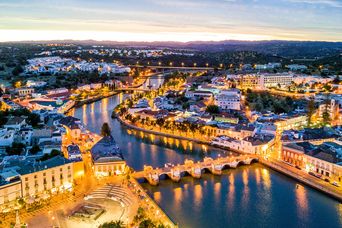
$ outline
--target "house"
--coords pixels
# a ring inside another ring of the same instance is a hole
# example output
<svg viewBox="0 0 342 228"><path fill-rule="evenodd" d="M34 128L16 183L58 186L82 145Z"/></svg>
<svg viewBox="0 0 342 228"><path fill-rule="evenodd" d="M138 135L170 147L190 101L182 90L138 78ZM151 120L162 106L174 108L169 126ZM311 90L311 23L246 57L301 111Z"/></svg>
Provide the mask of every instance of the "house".
<svg viewBox="0 0 342 228"><path fill-rule="evenodd" d="M20 176L17 172L13 171L7 171L0 173L0 206L9 203L13 202L18 199L22 197L21 185L21 181Z"/></svg>
<svg viewBox="0 0 342 228"><path fill-rule="evenodd" d="M245 153L263 155L267 155L274 144L274 136L255 135L253 136L249 136L242 139L235 139L228 136L219 136L214 138L211 142L212 145L215 145L228 148L230 149L239 151Z"/></svg>
<svg viewBox="0 0 342 228"><path fill-rule="evenodd" d="M72 191L73 179L73 167L72 162L65 158L61 156L56 156L45 161L22 161L19 167L16 171L21 175L22 189L22 194L27 200L31 197L36 197L40 195L46 194L48 192L54 193L68 191Z"/></svg>
<svg viewBox="0 0 342 228"><path fill-rule="evenodd" d="M217 105L220 109L225 110L240 110L241 108L241 94L240 90L236 89L233 89L229 90L223 90L215 96L215 105Z"/></svg>
<svg viewBox="0 0 342 228"><path fill-rule="evenodd" d="M300 142L296 143L290 143L284 144L282 145L281 158L282 160L291 164L299 168L304 168L305 164L304 155L315 148L311 143L307 142Z"/></svg>
<svg viewBox="0 0 342 228"><path fill-rule="evenodd" d="M334 99L332 99L327 103L324 101L319 105L318 112L319 117L323 118L324 113L325 113L326 111L329 116L330 120L334 120L338 117L339 113L339 106L338 102Z"/></svg>
<svg viewBox="0 0 342 228"><path fill-rule="evenodd" d="M82 160L82 155L80 149L78 145L70 145L68 146L67 147L67 152L66 157L70 160Z"/></svg>
<svg viewBox="0 0 342 228"><path fill-rule="evenodd" d="M205 111L207 106L204 104L205 103L201 101L190 105L189 110L192 112L203 112Z"/></svg>
<svg viewBox="0 0 342 228"><path fill-rule="evenodd" d="M61 151L62 144L61 142L45 141L40 143L39 142L39 146L42 151L43 154L50 154L53 150L60 151Z"/></svg>
<svg viewBox="0 0 342 228"><path fill-rule="evenodd" d="M322 175L323 178L342 183L342 147L340 144L333 142L324 142L323 144L317 145L315 149L305 153L306 160L305 169L306 171L314 173L318 175Z"/></svg>
<svg viewBox="0 0 342 228"><path fill-rule="evenodd" d="M37 145L43 142L47 141L51 141L52 135L52 129L48 127L44 127L46 128L37 129L33 129L32 136L32 143L33 145Z"/></svg>
<svg viewBox="0 0 342 228"><path fill-rule="evenodd" d="M158 119L167 117L169 114L170 113L166 110L159 110L155 111L151 110L142 110L134 113L135 116L140 116L141 119L146 119L148 118L150 120L156 120Z"/></svg>
<svg viewBox="0 0 342 228"><path fill-rule="evenodd" d="M81 135L82 131L80 125L81 125L81 121L74 117L68 116L59 120L59 124L63 125L63 126L66 130L66 137L71 137L71 139L76 139L76 140L81 138Z"/></svg>
<svg viewBox="0 0 342 228"><path fill-rule="evenodd" d="M11 116L4 125L4 128L9 129L13 129L18 131L19 130L25 125L26 125L26 121L25 118L16 116Z"/></svg>
<svg viewBox="0 0 342 228"><path fill-rule="evenodd" d="M4 129L0 129L0 148L11 146L14 140L15 136L15 131L13 130Z"/></svg>
<svg viewBox="0 0 342 228"><path fill-rule="evenodd" d="M17 92L19 96L23 96L32 95L30 94L34 93L35 89L33 88L27 87L24 87L16 89L16 93Z"/></svg>
<svg viewBox="0 0 342 228"><path fill-rule="evenodd" d="M91 153L93 169L95 176L103 176L120 175L125 173L126 167L126 163L124 160L121 152L113 137L111 136L106 136L96 143L91 149L90 153Z"/></svg>

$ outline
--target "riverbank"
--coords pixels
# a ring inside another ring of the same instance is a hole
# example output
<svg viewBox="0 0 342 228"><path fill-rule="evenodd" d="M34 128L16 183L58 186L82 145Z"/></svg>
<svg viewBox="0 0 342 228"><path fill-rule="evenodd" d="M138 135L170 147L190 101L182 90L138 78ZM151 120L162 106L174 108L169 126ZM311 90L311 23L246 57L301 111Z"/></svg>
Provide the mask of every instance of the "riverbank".
<svg viewBox="0 0 342 228"><path fill-rule="evenodd" d="M272 161L274 162L267 161L261 158L260 163L274 170L284 174L292 178L325 194L332 197L342 203L342 191L334 191L336 187L328 183L318 179L304 172L298 172L298 170L292 170L293 167L286 167L278 161ZM117 116L118 121L128 128L148 133L162 136L176 138L174 139L186 140L202 144L210 145L209 141L206 141L187 137L181 136L177 136L175 135L142 128L129 123L121 118L120 116ZM232 150L234 152L242 154L247 154L240 151ZM216 147L222 149L226 149L228 148Z"/></svg>
<svg viewBox="0 0 342 228"><path fill-rule="evenodd" d="M177 228L178 226L177 224L173 222L171 218L167 215L165 211L161 209L157 203L147 194L144 188L140 185L136 179L132 178L130 180L133 184L141 196L142 194L144 198L145 199L141 199L141 206L146 205L148 206L145 208L143 208L147 211L151 210L151 212L154 217L158 217L162 222L165 225L170 227L171 228Z"/></svg>
<svg viewBox="0 0 342 228"><path fill-rule="evenodd" d="M341 187L338 188L334 186L329 183L317 178L312 176L293 167L287 167L289 166L278 161L267 160L263 159L259 159L259 162L264 165L270 168L294 179L321 192L337 200L341 203L342 203L342 194Z"/></svg>
<svg viewBox="0 0 342 228"><path fill-rule="evenodd" d="M183 136L179 136L172 134L150 130L143 128L139 127L129 123L121 118L120 116L116 115L115 115L119 122L128 128L140 131L147 133L153 134L161 136L170 137L176 139L182 140L186 140L202 144L210 145L210 143L211 142L198 139Z"/></svg>
<svg viewBox="0 0 342 228"><path fill-rule="evenodd" d="M69 109L64 112L64 114L66 114L72 110L72 109L81 107L82 105L87 104L93 103L97 101L99 101L105 98L111 97L120 93L122 92L116 91L113 92L109 93L108 95L104 95L88 99L76 102L75 103L74 105L69 108Z"/></svg>

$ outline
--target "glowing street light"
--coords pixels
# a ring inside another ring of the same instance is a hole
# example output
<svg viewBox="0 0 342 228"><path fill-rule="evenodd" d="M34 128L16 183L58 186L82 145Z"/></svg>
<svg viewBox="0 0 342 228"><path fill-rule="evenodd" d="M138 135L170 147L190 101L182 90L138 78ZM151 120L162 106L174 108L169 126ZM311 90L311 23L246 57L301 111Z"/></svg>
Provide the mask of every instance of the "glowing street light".
<svg viewBox="0 0 342 228"><path fill-rule="evenodd" d="M223 68L223 64L221 62L220 67L221 68Z"/></svg>
<svg viewBox="0 0 342 228"><path fill-rule="evenodd" d="M171 66L174 64L171 62L168 64Z"/></svg>
<svg viewBox="0 0 342 228"><path fill-rule="evenodd" d="M194 67L198 66L197 65L197 63L194 63Z"/></svg>
<svg viewBox="0 0 342 228"><path fill-rule="evenodd" d="M181 63L182 67L184 67L184 62Z"/></svg>
<svg viewBox="0 0 342 228"><path fill-rule="evenodd" d="M162 63L160 62L158 62L158 64L160 67Z"/></svg>
<svg viewBox="0 0 342 228"><path fill-rule="evenodd" d="M210 66L209 65L209 63L206 63L206 67Z"/></svg>

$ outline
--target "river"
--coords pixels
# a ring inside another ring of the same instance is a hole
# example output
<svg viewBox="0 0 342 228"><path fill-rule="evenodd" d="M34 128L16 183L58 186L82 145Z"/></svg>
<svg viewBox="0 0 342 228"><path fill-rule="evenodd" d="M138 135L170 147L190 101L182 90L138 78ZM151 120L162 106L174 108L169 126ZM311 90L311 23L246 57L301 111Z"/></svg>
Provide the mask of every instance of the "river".
<svg viewBox="0 0 342 228"><path fill-rule="evenodd" d="M317 191L279 173L259 164L254 164L250 166L242 166L238 168L225 171L222 176L214 176L210 174L204 174L202 179L196 180L190 177L183 178L180 183L174 183L169 180L161 181L160 186L152 187L145 183L141 184L168 215L182 227L210 228L237 227L330 227L342 227L342 204ZM103 123L107 121L112 130L112 134L122 150L127 163L136 170L141 170L144 165L161 166L169 162L176 164L182 162L187 158L198 160L206 156L217 157L219 153L223 155L230 153L219 149L182 140L177 140L144 133L127 129L116 120L110 119L113 108L125 98L125 94L119 94L72 110L73 116L80 118L89 130L99 133ZM157 87L161 79L152 79L148 83Z"/></svg>

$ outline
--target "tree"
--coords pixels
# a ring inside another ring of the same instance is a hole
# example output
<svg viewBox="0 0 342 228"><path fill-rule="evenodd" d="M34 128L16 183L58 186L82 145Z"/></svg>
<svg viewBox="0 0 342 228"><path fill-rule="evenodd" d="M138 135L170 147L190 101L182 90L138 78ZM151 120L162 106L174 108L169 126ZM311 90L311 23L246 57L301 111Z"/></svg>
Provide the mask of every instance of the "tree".
<svg viewBox="0 0 342 228"><path fill-rule="evenodd" d="M108 222L102 224L102 225L99 226L99 228L124 228L125 226L123 222L124 221L118 220L114 221Z"/></svg>
<svg viewBox="0 0 342 228"><path fill-rule="evenodd" d="M150 219L146 219L144 220L139 224L139 228L155 228L156 226L156 224Z"/></svg>
<svg viewBox="0 0 342 228"><path fill-rule="evenodd" d="M105 122L105 124L104 122L101 128L101 135L104 137L111 136L111 130L108 124L108 123Z"/></svg>
<svg viewBox="0 0 342 228"><path fill-rule="evenodd" d="M331 107L331 101L329 97L329 96L328 92L324 101L324 110L322 114L323 122L324 126L325 125L329 124L331 120L329 110L330 105Z"/></svg>
<svg viewBox="0 0 342 228"><path fill-rule="evenodd" d="M38 125L40 122L40 117L39 115L34 113L30 113L28 116L28 123L34 127L38 126Z"/></svg>
<svg viewBox="0 0 342 228"><path fill-rule="evenodd" d="M24 71L22 67L19 65L18 65L12 70L12 74L15 76L17 76Z"/></svg>
<svg viewBox="0 0 342 228"><path fill-rule="evenodd" d="M25 147L26 147L23 143L19 143L13 142L11 147L7 147L6 149L6 153L9 155L19 155L23 152L24 152Z"/></svg>
<svg viewBox="0 0 342 228"><path fill-rule="evenodd" d="M313 97L311 97L309 101L307 106L308 114L308 126L310 126L312 122L312 116L314 115L315 111L315 101Z"/></svg>
<svg viewBox="0 0 342 228"><path fill-rule="evenodd" d="M211 114L217 114L221 111L219 111L219 107L216 105L208 105L206 109L206 113L207 112Z"/></svg>
<svg viewBox="0 0 342 228"><path fill-rule="evenodd" d="M61 151L54 149L52 150L51 150L50 154L44 154L40 159L40 161L44 161L54 157L57 156L58 156L62 155Z"/></svg>
<svg viewBox="0 0 342 228"><path fill-rule="evenodd" d="M160 128L164 125L165 121L163 118L160 118L156 120L156 124L158 125L160 130L162 129Z"/></svg>
<svg viewBox="0 0 342 228"><path fill-rule="evenodd" d="M38 145L34 145L30 150L31 155L32 154L36 154L40 151L41 151L40 147Z"/></svg>

